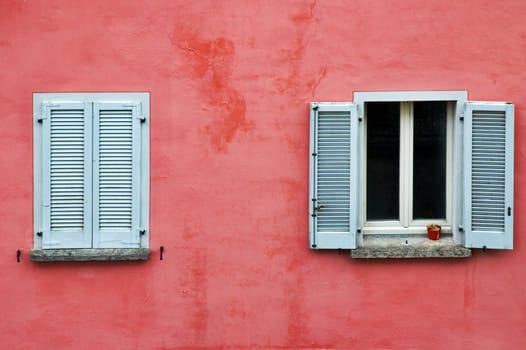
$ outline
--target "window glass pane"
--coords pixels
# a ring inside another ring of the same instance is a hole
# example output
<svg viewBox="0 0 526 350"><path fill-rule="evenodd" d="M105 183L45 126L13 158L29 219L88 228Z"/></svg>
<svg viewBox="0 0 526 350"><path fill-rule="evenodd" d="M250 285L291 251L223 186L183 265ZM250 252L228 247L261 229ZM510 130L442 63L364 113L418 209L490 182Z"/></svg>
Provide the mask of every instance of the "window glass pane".
<svg viewBox="0 0 526 350"><path fill-rule="evenodd" d="M445 219L446 207L446 162L447 102L414 102L414 140L413 163L413 219Z"/></svg>
<svg viewBox="0 0 526 350"><path fill-rule="evenodd" d="M399 176L400 121L400 104L397 102L375 102L366 104L367 112L367 185L366 191L367 195L367 220L399 220Z"/></svg>

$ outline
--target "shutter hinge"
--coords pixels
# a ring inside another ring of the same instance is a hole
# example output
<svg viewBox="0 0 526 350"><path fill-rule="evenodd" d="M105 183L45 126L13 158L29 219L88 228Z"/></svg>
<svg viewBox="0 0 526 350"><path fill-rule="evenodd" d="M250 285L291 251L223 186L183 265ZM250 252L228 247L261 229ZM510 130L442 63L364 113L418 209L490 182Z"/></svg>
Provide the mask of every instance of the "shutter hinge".
<svg viewBox="0 0 526 350"><path fill-rule="evenodd" d="M146 117L142 116L139 116L138 118L142 124L143 123L146 122Z"/></svg>
<svg viewBox="0 0 526 350"><path fill-rule="evenodd" d="M311 154L313 155L311 156L315 156L319 155L315 152Z"/></svg>
<svg viewBox="0 0 526 350"><path fill-rule="evenodd" d="M510 216L511 216L511 207L508 207L507 210L507 215Z"/></svg>
<svg viewBox="0 0 526 350"><path fill-rule="evenodd" d="M316 206L315 202L318 200L316 198L312 198L313 206L313 214L311 214L312 217L316 217L317 216L316 213Z"/></svg>
<svg viewBox="0 0 526 350"><path fill-rule="evenodd" d="M311 214L312 217L316 217L317 216L316 212L321 210L321 209L325 207L324 205L317 205L319 206L314 205L313 210L313 214Z"/></svg>
<svg viewBox="0 0 526 350"><path fill-rule="evenodd" d="M460 114L459 119L461 121L465 120L464 119L464 115L462 114Z"/></svg>
<svg viewBox="0 0 526 350"><path fill-rule="evenodd" d="M45 118L46 117L44 117L40 115L37 115L35 116L38 123L42 123Z"/></svg>
<svg viewBox="0 0 526 350"><path fill-rule="evenodd" d="M358 227L356 231L357 234L361 234L362 230L361 227Z"/></svg>
<svg viewBox="0 0 526 350"><path fill-rule="evenodd" d="M312 109L315 111L317 111L319 107L320 106L316 103L312 104Z"/></svg>
<svg viewBox="0 0 526 350"><path fill-rule="evenodd" d="M459 232L464 232L464 229L462 225L458 225L460 226L458 228Z"/></svg>
<svg viewBox="0 0 526 350"><path fill-rule="evenodd" d="M146 230L144 229L140 229L139 232L141 236L145 235L146 234Z"/></svg>
<svg viewBox="0 0 526 350"><path fill-rule="evenodd" d="M363 121L363 116L361 115L358 116L358 121L361 122Z"/></svg>
<svg viewBox="0 0 526 350"><path fill-rule="evenodd" d="M36 232L36 234L38 237L42 237L43 233L44 232L40 230Z"/></svg>

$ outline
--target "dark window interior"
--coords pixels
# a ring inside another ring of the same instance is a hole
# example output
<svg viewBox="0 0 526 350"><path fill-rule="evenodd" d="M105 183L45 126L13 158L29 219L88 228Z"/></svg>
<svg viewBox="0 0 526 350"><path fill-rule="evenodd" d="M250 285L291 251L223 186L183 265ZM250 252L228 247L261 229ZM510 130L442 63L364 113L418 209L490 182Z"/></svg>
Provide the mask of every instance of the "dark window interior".
<svg viewBox="0 0 526 350"><path fill-rule="evenodd" d="M413 219L445 219L446 207L446 164L447 102L426 102L414 102L414 137L413 160Z"/></svg>
<svg viewBox="0 0 526 350"><path fill-rule="evenodd" d="M366 190L367 196L367 220L380 220L399 219L399 190L400 158L399 154L400 150L400 103L396 102L375 102L366 104L367 112L367 186Z"/></svg>

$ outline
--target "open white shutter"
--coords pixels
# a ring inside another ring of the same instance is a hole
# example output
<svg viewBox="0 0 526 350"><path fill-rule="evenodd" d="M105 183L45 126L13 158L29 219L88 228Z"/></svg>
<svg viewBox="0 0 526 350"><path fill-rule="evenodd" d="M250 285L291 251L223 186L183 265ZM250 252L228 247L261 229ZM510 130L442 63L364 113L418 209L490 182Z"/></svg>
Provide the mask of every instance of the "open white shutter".
<svg viewBox="0 0 526 350"><path fill-rule="evenodd" d="M311 132L310 145L310 223L309 227L310 247L314 249L356 249L357 209L357 169L358 145L357 134L358 118L356 106L350 103L312 103L310 117Z"/></svg>
<svg viewBox="0 0 526 350"><path fill-rule="evenodd" d="M93 150L94 162L93 174L94 218L94 248L140 248L140 184L141 114L141 103L94 103L94 146Z"/></svg>
<svg viewBox="0 0 526 350"><path fill-rule="evenodd" d="M62 248L91 248L92 241L91 228L91 123L91 103L86 103L62 102L58 103L42 103L43 138L42 161L42 218L43 222L42 245L43 249Z"/></svg>
<svg viewBox="0 0 526 350"><path fill-rule="evenodd" d="M466 247L476 248L513 249L513 213L514 139L514 106L510 103L470 102L466 104L464 132L464 217L465 243Z"/></svg>

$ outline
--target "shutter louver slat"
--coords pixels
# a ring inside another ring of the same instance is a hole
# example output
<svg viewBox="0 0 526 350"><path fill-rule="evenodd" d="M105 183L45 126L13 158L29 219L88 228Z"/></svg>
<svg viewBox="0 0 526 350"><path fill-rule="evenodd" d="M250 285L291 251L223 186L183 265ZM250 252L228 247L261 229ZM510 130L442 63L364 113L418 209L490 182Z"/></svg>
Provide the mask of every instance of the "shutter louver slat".
<svg viewBox="0 0 526 350"><path fill-rule="evenodd" d="M468 103L466 112L465 139L466 148L465 159L466 163L465 172L466 189L464 214L466 222L466 246L478 248L484 247L489 248L511 249L513 245L513 221L511 215L507 215L513 204L513 105L504 103Z"/></svg>

